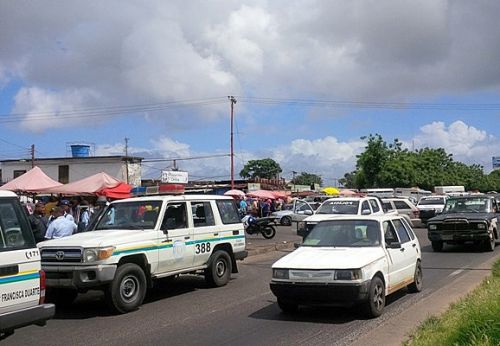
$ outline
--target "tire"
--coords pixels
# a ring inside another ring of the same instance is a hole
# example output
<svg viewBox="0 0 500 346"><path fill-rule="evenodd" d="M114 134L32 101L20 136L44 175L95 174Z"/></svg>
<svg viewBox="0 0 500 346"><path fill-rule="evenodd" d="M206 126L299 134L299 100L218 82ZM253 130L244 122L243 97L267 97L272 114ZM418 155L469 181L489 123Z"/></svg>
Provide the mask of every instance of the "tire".
<svg viewBox="0 0 500 346"><path fill-rule="evenodd" d="M494 251L495 247L495 237L493 232L492 230L489 234L489 239L484 241L483 246L484 250L488 252L490 252Z"/></svg>
<svg viewBox="0 0 500 346"><path fill-rule="evenodd" d="M423 275L420 261L417 261L417 262L414 275L414 282L411 284L406 287L408 287L408 291L412 293L416 293L421 292L423 284Z"/></svg>
<svg viewBox="0 0 500 346"><path fill-rule="evenodd" d="M222 250L218 250L212 254L210 259L208 268L205 271L205 279L208 284L213 287L218 287L226 285L229 282L232 270L232 263L231 259L229 255L226 251Z"/></svg>
<svg viewBox="0 0 500 346"><path fill-rule="evenodd" d="M278 301L278 306L279 306L283 313L289 314L294 313L298 311L298 304L295 303L290 301L285 300L278 298L277 303Z"/></svg>
<svg viewBox="0 0 500 346"><path fill-rule="evenodd" d="M290 216L283 216L280 221L280 224L283 226L290 226L292 222Z"/></svg>
<svg viewBox="0 0 500 346"><path fill-rule="evenodd" d="M74 301L77 297L78 293L76 290L72 289L56 288L54 288L47 291L47 300L56 304L56 306L64 306L62 307L70 306Z"/></svg>
<svg viewBox="0 0 500 346"><path fill-rule="evenodd" d="M443 242L441 241L432 241L431 244L432 244L432 248L434 252L441 252L443 248Z"/></svg>
<svg viewBox="0 0 500 346"><path fill-rule="evenodd" d="M275 230L274 226L268 225L263 227L261 232L264 238L267 239L271 239L275 236L276 232L276 228Z"/></svg>
<svg viewBox="0 0 500 346"><path fill-rule="evenodd" d="M136 310L143 302L147 290L146 283L146 277L144 272L141 267L133 263L127 263L118 267L113 282L106 288L106 303L115 311L119 313L125 313Z"/></svg>
<svg viewBox="0 0 500 346"><path fill-rule="evenodd" d="M369 318L377 317L381 315L385 306L385 287L383 281L376 275L371 281L369 289L368 301L366 303L366 313Z"/></svg>

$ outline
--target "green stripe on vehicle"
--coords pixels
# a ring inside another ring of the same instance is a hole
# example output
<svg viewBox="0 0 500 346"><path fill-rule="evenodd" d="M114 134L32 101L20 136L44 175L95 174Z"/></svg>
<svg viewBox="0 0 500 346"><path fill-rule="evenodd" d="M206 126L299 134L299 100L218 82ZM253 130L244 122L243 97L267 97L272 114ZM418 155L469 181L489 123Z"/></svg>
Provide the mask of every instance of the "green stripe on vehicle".
<svg viewBox="0 0 500 346"><path fill-rule="evenodd" d="M27 274L15 276L14 277L0 278L0 284L4 284L22 281L30 280L35 279L39 279L39 274L38 272L36 273Z"/></svg>

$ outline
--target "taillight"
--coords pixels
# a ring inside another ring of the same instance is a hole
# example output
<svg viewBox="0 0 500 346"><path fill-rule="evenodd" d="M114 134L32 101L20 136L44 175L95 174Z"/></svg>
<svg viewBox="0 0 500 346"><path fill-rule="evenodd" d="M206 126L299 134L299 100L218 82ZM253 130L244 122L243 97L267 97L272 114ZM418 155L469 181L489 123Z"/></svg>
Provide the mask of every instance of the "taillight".
<svg viewBox="0 0 500 346"><path fill-rule="evenodd" d="M44 271L42 270L39 271L40 279L40 293L39 304L44 304L45 299L46 285L46 276Z"/></svg>

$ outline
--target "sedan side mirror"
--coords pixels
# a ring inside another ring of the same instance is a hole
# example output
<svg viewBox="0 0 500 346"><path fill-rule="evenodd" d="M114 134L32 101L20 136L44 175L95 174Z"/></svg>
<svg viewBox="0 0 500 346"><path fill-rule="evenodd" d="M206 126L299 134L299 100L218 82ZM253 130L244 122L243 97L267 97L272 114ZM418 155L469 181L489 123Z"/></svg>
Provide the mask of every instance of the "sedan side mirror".
<svg viewBox="0 0 500 346"><path fill-rule="evenodd" d="M305 210L304 213L306 215L313 215L313 212L310 210Z"/></svg>
<svg viewBox="0 0 500 346"><path fill-rule="evenodd" d="M396 242L389 242L391 243L386 243L386 248L394 249L398 249L402 247L401 244L402 243Z"/></svg>

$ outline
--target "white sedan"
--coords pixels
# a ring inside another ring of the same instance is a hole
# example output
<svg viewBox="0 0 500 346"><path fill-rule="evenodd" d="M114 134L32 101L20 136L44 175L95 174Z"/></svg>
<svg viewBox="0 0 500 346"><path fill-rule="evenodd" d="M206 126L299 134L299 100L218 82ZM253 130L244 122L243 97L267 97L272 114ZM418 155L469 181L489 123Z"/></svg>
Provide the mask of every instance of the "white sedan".
<svg viewBox="0 0 500 346"><path fill-rule="evenodd" d="M382 215L378 216L346 216L320 222L313 229L298 249L274 263L272 267L273 272L270 287L277 299L279 307L286 313L295 312L300 305L329 305L338 306L363 305L368 316L376 317L381 315L385 304L386 296L402 288L408 287L411 292L419 292L422 288L422 273L420 244L412 229L405 219L396 215Z"/></svg>

